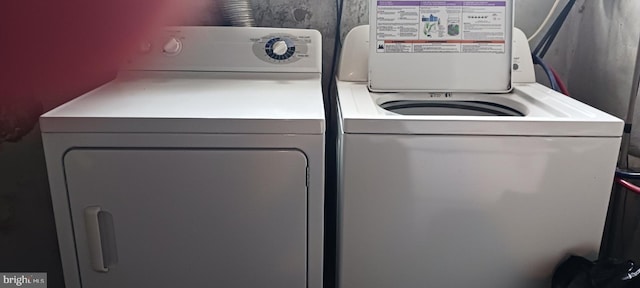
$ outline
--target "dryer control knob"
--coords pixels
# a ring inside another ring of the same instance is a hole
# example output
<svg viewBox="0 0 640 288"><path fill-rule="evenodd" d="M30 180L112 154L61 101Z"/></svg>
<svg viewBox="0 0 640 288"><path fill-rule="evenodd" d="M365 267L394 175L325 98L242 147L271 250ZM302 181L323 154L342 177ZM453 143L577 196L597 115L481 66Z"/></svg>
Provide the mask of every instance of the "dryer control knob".
<svg viewBox="0 0 640 288"><path fill-rule="evenodd" d="M179 40L175 38L170 38L163 47L163 53L169 56L173 56L177 55L181 52L182 48L182 42Z"/></svg>
<svg viewBox="0 0 640 288"><path fill-rule="evenodd" d="M287 43L283 40L282 40L275 42L272 47L274 55L282 56L284 55L288 52L289 48Z"/></svg>

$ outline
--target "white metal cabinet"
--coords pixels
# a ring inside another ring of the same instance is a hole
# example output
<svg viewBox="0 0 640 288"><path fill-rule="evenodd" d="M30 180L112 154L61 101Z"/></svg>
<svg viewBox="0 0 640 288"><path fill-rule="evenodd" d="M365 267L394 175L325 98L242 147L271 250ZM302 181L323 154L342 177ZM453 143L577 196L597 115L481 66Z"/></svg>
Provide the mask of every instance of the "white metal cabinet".
<svg viewBox="0 0 640 288"><path fill-rule="evenodd" d="M302 152L295 150L278 150L144 149L76 149L68 152L63 159L82 286L86 288L121 287L306 287L307 249L307 159Z"/></svg>
<svg viewBox="0 0 640 288"><path fill-rule="evenodd" d="M530 288L549 287L554 268L569 254L595 258L600 247L607 207L620 138L592 137L518 137L435 135L378 135L342 134L340 203L339 270L339 288L437 287L442 288L475 287L490 288Z"/></svg>

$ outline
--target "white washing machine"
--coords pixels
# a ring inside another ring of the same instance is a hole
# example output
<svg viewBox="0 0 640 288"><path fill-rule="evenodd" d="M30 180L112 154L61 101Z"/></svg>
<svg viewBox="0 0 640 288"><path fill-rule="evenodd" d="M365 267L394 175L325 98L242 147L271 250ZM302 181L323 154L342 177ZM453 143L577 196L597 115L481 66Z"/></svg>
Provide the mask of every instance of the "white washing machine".
<svg viewBox="0 0 640 288"><path fill-rule="evenodd" d="M514 74L515 89L509 94L437 93L370 93L367 87L368 26L355 28L345 40L339 72L338 93L340 121L339 148L339 288L437 287L442 288L476 287L487 288L507 288L550 287L550 278L556 266L570 253L594 259L598 255L623 128L622 121L536 83L526 39L521 31L514 31L516 44Z"/></svg>
<svg viewBox="0 0 640 288"><path fill-rule="evenodd" d="M319 32L310 30L216 27L176 27L165 30L157 42L152 41L142 46L141 56L114 81L60 107L42 116L41 122L65 280L67 288L132 287L322 287L325 119L321 81L321 37Z"/></svg>

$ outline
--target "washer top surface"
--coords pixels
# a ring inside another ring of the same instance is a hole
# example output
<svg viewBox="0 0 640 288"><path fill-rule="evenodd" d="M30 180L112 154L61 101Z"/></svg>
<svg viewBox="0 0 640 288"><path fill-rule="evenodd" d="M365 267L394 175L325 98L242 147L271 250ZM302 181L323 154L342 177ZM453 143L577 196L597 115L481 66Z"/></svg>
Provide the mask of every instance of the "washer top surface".
<svg viewBox="0 0 640 288"><path fill-rule="evenodd" d="M319 31L299 29L229 27L169 27L141 47L140 53L131 60L117 79L49 112L41 117L41 128L44 133L201 133L224 134L323 134L325 130L325 118L321 79L321 37Z"/></svg>
<svg viewBox="0 0 640 288"><path fill-rule="evenodd" d="M349 134L395 134L438 135L540 136L589 137L621 137L624 126L623 121L539 84L517 84L513 92L506 94L440 93L371 93L364 82L350 82L338 81L338 96L343 132Z"/></svg>

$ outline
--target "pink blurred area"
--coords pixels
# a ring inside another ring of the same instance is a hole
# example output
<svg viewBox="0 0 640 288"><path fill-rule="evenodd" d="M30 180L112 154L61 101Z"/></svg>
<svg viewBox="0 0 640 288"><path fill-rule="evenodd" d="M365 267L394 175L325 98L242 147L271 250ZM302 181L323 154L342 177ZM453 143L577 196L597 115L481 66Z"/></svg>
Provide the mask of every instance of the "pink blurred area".
<svg viewBox="0 0 640 288"><path fill-rule="evenodd" d="M192 24L206 16L210 25L220 23L222 18L215 0L1 0L0 5L0 140L16 141L33 127L39 115L113 78L120 64L133 53L143 39L150 38L165 25Z"/></svg>

